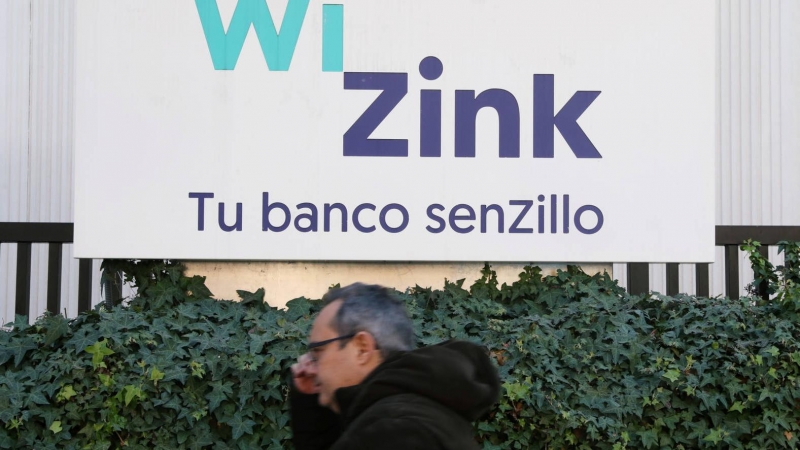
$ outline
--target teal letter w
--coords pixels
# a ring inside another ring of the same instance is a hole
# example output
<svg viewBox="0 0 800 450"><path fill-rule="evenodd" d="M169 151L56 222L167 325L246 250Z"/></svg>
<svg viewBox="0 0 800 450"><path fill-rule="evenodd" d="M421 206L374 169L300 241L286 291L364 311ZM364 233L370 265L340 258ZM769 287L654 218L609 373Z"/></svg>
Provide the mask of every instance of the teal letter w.
<svg viewBox="0 0 800 450"><path fill-rule="evenodd" d="M233 14L227 33L225 32L216 0L195 0L214 68L218 70L234 70L251 25L254 28L269 70L276 71L287 71L290 66L310 0L289 0L279 34L276 28L266 0L239 0ZM330 71L337 68L341 72L341 20L341 16L334 15L338 23L331 24L331 30L323 30L323 39L326 41L330 39L334 42L323 42L323 70ZM324 20L328 15L329 11L324 10ZM339 8L330 12L340 12L341 4ZM331 51L333 55L325 55Z"/></svg>

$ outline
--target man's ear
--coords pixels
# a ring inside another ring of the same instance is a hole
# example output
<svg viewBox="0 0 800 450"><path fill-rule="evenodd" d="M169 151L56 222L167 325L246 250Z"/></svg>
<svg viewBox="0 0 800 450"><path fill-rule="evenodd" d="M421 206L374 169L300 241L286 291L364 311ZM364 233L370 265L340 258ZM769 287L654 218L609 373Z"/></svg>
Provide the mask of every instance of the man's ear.
<svg viewBox="0 0 800 450"><path fill-rule="evenodd" d="M360 331L352 339L354 345L357 353L357 361L362 364L370 363L375 361L375 358L380 358L380 354L377 348L377 344L373 336L368 332L364 331Z"/></svg>

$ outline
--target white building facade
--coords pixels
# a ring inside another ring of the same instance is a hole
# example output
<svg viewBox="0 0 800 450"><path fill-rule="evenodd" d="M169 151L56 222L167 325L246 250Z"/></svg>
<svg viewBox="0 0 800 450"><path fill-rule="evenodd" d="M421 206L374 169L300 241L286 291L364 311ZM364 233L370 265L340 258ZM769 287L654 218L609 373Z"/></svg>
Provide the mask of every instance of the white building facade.
<svg viewBox="0 0 800 450"><path fill-rule="evenodd" d="M800 19L800 2L793 0L716 0L716 20L717 54L716 174L708 174L716 179L716 225L800 225L800 130ZM10 0L0 3L0 131L0 222L74 222L74 120L77 0ZM260 278L270 279L269 271L288 273L296 289L302 289L302 281L309 269L323 271L343 282L350 278L405 280L397 273L410 273L419 280L454 278L453 274L475 273L476 264L420 265L391 263L355 266L345 263L323 264L210 264L193 264L194 269L208 275L211 284L216 270L230 273L226 278L241 281L244 289L255 289ZM14 318L16 245L0 243L0 318L6 323ZM47 246L34 244L32 259L31 317L39 316L46 309ZM62 306L69 317L77 315L77 264L68 244L63 253ZM711 266L711 296L724 293L723 250L718 247L716 263ZM96 218L111 229L130 212L123 205L111 203L106 216ZM694 265L681 265L680 292L694 293ZM652 264L650 270L651 289L665 292L664 265ZM118 167L117 182L141 183L141 174L128 173L125 167ZM613 274L623 285L626 280L624 260L613 265ZM740 280L743 287L753 278L742 255ZM681 221L680 212L664 211L664 220ZM99 282L93 286L93 303L101 300ZM268 0L277 9L284 9L286 1ZM778 263L777 249L771 249L770 258ZM305 295L320 295L318 286ZM330 278L316 277L322 287Z"/></svg>

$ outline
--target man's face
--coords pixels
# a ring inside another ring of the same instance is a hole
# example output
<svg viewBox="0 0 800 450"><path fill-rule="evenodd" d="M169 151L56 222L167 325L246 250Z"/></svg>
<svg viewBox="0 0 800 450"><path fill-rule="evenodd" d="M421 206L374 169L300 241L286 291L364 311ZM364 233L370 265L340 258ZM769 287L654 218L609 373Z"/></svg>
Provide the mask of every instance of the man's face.
<svg viewBox="0 0 800 450"><path fill-rule="evenodd" d="M340 412L333 393L338 389L359 384L364 378L362 365L359 364L358 351L350 339L341 341L335 341L313 349L309 352L315 361L312 365L316 372L315 376L319 397L319 404L327 407L336 412ZM323 309L313 323L309 339L310 343L319 342L338 337L338 332L330 325L341 305L341 301L334 301Z"/></svg>

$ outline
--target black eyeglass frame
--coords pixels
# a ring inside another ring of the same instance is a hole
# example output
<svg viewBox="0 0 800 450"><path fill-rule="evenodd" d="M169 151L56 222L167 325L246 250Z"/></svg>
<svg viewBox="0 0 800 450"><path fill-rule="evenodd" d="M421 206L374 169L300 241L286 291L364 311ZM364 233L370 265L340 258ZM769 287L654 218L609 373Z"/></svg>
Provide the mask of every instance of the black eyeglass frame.
<svg viewBox="0 0 800 450"><path fill-rule="evenodd" d="M344 335L329 339L317 342L312 342L307 344L307 350L312 350L340 340L350 339L356 336L357 333L350 334Z"/></svg>

